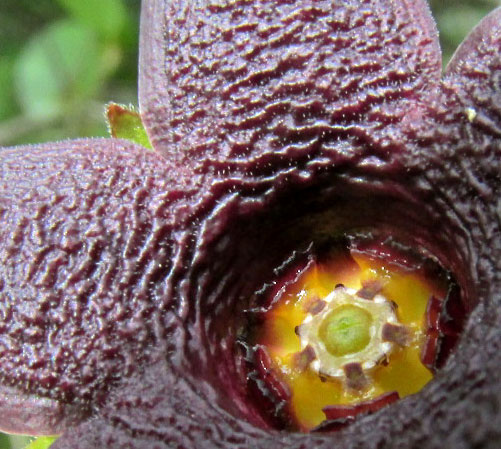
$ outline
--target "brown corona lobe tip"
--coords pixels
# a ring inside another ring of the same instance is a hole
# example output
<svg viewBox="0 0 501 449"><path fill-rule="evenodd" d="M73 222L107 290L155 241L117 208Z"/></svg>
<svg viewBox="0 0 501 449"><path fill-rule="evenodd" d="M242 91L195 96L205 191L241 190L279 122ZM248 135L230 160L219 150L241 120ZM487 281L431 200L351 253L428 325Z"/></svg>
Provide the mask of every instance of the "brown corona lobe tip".
<svg viewBox="0 0 501 449"><path fill-rule="evenodd" d="M386 323L382 329L382 337L384 341L395 343L400 346L406 346L409 344L411 337L409 329L404 326L392 324L393 323Z"/></svg>
<svg viewBox="0 0 501 449"><path fill-rule="evenodd" d="M353 362L347 364L343 366L343 370L346 377L346 384L349 389L358 390L362 390L366 388L369 384L369 380L368 380L360 363Z"/></svg>

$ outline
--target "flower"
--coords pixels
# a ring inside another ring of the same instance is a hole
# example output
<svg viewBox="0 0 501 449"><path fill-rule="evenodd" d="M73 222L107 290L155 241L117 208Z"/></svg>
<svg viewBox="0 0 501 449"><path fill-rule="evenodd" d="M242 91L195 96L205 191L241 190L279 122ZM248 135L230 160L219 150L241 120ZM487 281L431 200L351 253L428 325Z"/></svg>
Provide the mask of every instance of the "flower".
<svg viewBox="0 0 501 449"><path fill-rule="evenodd" d="M501 343L500 186L501 161L501 9L494 11L466 38L443 75L436 30L425 0L281 1L241 1L227 2L146 0L143 5L141 30L140 97L142 116L155 152L118 139L83 140L1 149L0 214L0 429L33 434L64 433L53 448L198 448L333 447L379 447L494 447L501 439L499 427L501 394L498 377ZM469 316L458 348L426 389L372 415L364 416L336 435L280 433L263 417L246 384L246 356L238 347L246 312L257 290L273 279L273 272L294 254L314 243L358 228L388 235L425 250L456 276Z"/></svg>

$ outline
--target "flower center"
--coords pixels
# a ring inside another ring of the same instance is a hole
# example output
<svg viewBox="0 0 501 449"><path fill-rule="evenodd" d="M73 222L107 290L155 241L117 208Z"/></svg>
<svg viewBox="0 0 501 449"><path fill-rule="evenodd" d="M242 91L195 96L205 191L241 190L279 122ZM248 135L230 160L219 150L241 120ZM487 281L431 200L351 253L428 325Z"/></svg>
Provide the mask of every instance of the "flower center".
<svg viewBox="0 0 501 449"><path fill-rule="evenodd" d="M358 353L368 346L371 339L371 335L370 328L373 320L371 314L363 308L357 306L345 305L335 309L326 316L322 322L318 333L319 339L331 355L338 357Z"/></svg>
<svg viewBox="0 0 501 449"><path fill-rule="evenodd" d="M356 369L358 378L364 379L366 374L388 358L396 343L402 346L406 345L410 330L400 325L394 310L394 305L383 296L374 292L369 295L363 290L358 291L339 285L324 298L317 300L316 307L312 308L296 331L300 338L302 351L308 350L312 369L322 377L335 378L345 381L350 388L363 389L368 382L354 384L350 378L351 373Z"/></svg>
<svg viewBox="0 0 501 449"><path fill-rule="evenodd" d="M256 309L259 327L250 329L254 338L254 371L249 374L251 385L255 378L257 391L264 390L263 403L274 417L305 432L321 427L340 417L351 422L357 414L376 410L400 398L416 393L431 380L457 341L458 333L449 322L457 316L461 324L461 297L449 278L432 259L425 259L399 246L387 246L377 241L364 243L364 251L338 246L331 253L299 262L268 287L269 307ZM267 405L270 397L275 398L272 406Z"/></svg>

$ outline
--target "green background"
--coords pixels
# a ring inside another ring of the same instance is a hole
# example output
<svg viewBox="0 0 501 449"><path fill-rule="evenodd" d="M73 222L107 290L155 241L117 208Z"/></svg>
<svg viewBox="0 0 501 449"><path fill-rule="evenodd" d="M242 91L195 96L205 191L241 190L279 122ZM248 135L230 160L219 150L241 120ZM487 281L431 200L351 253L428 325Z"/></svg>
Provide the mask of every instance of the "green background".
<svg viewBox="0 0 501 449"><path fill-rule="evenodd" d="M107 135L103 106L109 102L137 105L137 58L140 0L0 0L0 146L64 139L74 137ZM432 9L438 24L445 62L449 59L458 44L475 24L488 12L501 4L501 0L431 0ZM23 449L30 440L25 437L0 435L0 449Z"/></svg>

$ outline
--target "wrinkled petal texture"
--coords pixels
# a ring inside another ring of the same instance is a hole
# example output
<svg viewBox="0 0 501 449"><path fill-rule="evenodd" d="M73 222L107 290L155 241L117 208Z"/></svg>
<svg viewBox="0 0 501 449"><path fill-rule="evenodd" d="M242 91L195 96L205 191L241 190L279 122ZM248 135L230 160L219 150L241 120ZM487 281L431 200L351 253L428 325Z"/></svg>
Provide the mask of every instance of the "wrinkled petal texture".
<svg viewBox="0 0 501 449"><path fill-rule="evenodd" d="M111 140L90 140L2 150L0 154L1 174L0 214L2 218L0 261L0 312L2 319L0 326L1 420L5 430L57 433L80 414L85 415L102 400L113 383L136 370L139 362L148 358L149 347L157 345L163 340L163 328L157 324L165 292L157 288L168 275L173 257L172 224L169 207L173 195L168 177L156 175L163 163L163 158L130 144ZM42 418L30 415L25 404L33 404L33 415L39 414L38 406L44 410L46 424L36 428ZM11 412L9 397L18 400L15 413ZM71 404L66 412L60 408L60 403Z"/></svg>
<svg viewBox="0 0 501 449"><path fill-rule="evenodd" d="M377 0L373 1L260 2L177 1L144 1L142 25L140 99L143 117L155 148L170 158L175 158L199 174L221 175L242 173L244 177L263 176L292 168L309 172L320 169L314 164L332 162L348 152L370 159L386 158L391 147L399 144L400 131L397 125L404 114L409 113L426 100L425 85L428 90L439 81L441 61L435 27L424 0L412 1Z"/></svg>
<svg viewBox="0 0 501 449"><path fill-rule="evenodd" d="M0 188L1 242L0 425L15 430L35 429L48 433L78 425L55 442L54 449L271 448L421 448L498 448L501 440L501 396L498 379L501 344L500 214L501 166L501 52L500 11L492 13L461 46L441 81L437 34L425 0L377 0L296 2L246 1L220 2L145 0L141 27L140 102L149 135L157 154L117 140L92 140L4 150L0 153L2 173ZM245 310L256 304L259 295L293 256L332 234L368 227L425 248L456 276L471 314L457 352L424 390L368 417L333 435L283 433L273 429L249 391L246 362L238 343L246 320Z"/></svg>

